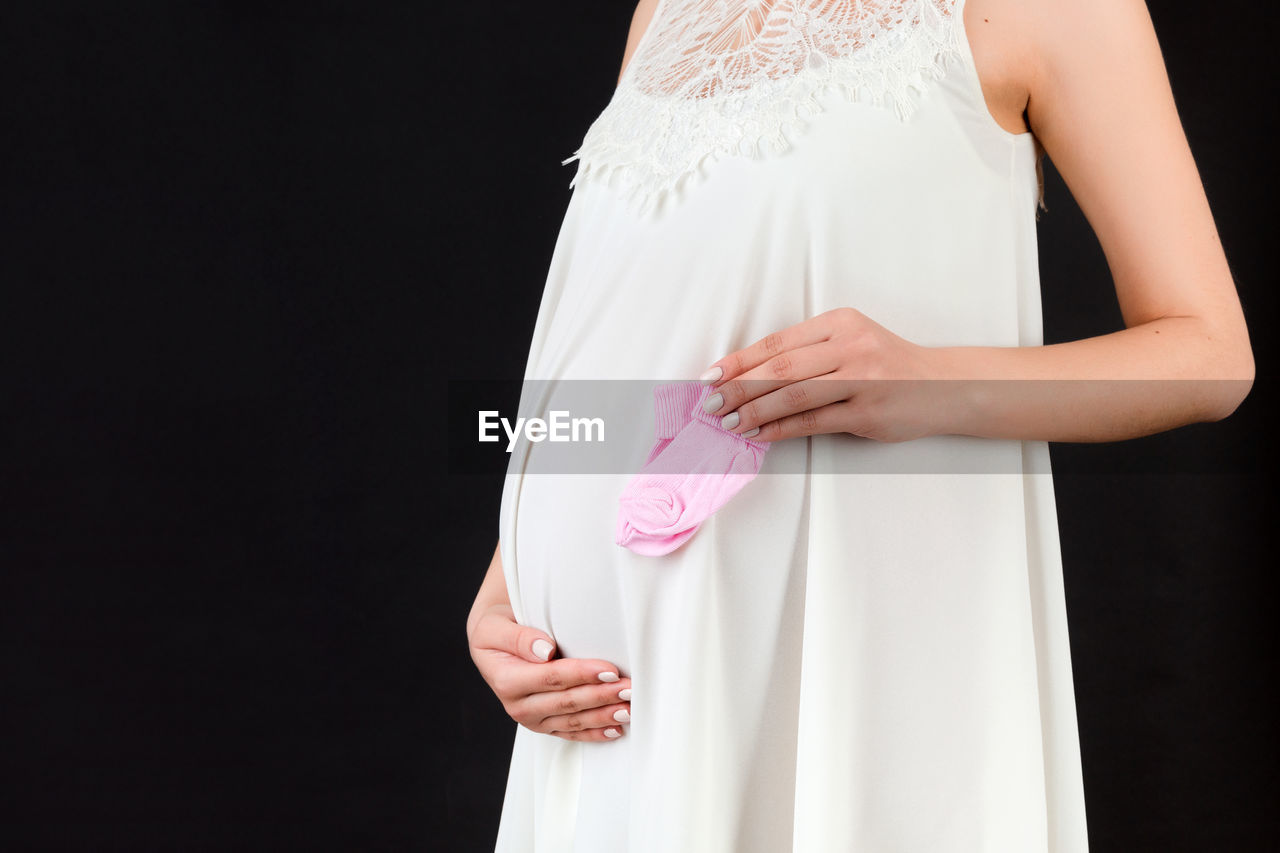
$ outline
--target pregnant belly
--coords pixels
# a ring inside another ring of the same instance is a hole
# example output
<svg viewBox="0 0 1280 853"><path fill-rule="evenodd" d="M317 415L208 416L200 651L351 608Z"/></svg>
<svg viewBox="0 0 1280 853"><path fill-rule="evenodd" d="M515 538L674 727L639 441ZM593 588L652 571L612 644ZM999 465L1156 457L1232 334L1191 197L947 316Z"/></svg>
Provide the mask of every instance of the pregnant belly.
<svg viewBox="0 0 1280 853"><path fill-rule="evenodd" d="M628 648L619 562L621 548L613 540L618 495L628 477L618 475L579 475L541 474L523 477L516 513L516 573L525 622L549 633L556 640L560 657L600 658L616 664L625 671L628 667Z"/></svg>
<svg viewBox="0 0 1280 853"><path fill-rule="evenodd" d="M514 573L524 621L554 636L561 656L597 658L614 663L626 674L669 655L685 658L696 650L717 647L723 635L735 636L733 654L761 654L768 660L771 633L784 611L802 604L797 583L801 583L807 513L806 439L776 443L769 451L762 473L701 524L692 538L672 552L659 556L639 555L615 543L618 498L632 474L536 474L522 477L514 520ZM755 638L765 647L751 650Z"/></svg>

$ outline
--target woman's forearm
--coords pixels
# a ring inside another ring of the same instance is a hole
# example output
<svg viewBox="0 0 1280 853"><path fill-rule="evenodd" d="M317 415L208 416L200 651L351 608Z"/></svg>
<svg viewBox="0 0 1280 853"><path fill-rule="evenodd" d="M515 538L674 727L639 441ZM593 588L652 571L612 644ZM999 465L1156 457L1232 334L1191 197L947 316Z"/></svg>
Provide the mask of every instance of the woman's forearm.
<svg viewBox="0 0 1280 853"><path fill-rule="evenodd" d="M954 381L945 382L945 432L986 437L1069 442L1104 442L1140 437L1192 423L1221 420L1236 410L1252 386L1255 365L1244 331L1217 332L1196 317L1165 317L1105 335L1065 343L1034 347L934 347L940 375Z"/></svg>
<svg viewBox="0 0 1280 853"><path fill-rule="evenodd" d="M495 606L511 606L505 580L499 542L495 549L491 562L474 601L467 619L467 636L471 636L475 623L484 612Z"/></svg>

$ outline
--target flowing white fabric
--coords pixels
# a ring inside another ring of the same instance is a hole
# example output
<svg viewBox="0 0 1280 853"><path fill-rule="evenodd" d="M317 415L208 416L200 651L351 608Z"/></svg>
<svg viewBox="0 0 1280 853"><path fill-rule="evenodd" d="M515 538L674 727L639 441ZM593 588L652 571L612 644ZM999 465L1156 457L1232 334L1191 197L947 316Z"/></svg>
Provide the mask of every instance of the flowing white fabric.
<svg viewBox="0 0 1280 853"><path fill-rule="evenodd" d="M662 557L638 556L613 542L616 501L628 474L525 474L543 446L520 442L508 470L499 519L501 557L516 618L554 635L563 656L610 659L633 679L632 721L619 741L579 744L517 727L497 848L504 853L833 853L1085 853L1088 844L1052 474L1046 443L944 435L889 445L845 434L774 442L760 476L711 518L683 548ZM849 305L922 346L1039 346L1042 340L1035 218L1037 191L1033 138L1001 129L987 110L964 28L963 0L871 3L662 1L614 97L580 150L579 171L555 248L525 370L526 390L521 412L541 410L556 380L690 380L723 355L828 309ZM782 123L786 146L734 146L724 111L749 107L757 117L796 115L759 94L788 76L814 107L801 124ZM738 56L760 34L776 33L780 65L729 74L723 53L678 50L695 35L726 31L714 21L734 21L728 52ZM697 56L716 69L662 76L660 57ZM865 22L867 39L828 40L833 22ZM640 461L650 447L652 422L626 432ZM871 32L887 46L859 59ZM834 43L842 52L809 58ZM670 89L639 87L666 79Z"/></svg>

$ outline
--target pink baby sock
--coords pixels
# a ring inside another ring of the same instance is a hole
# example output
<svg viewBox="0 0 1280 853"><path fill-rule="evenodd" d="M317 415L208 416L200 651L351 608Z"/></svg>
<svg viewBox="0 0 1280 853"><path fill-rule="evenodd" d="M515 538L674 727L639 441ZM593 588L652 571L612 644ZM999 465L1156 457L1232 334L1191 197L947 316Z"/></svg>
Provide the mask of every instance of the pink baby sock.
<svg viewBox="0 0 1280 853"><path fill-rule="evenodd" d="M720 427L721 414L706 414L702 404L716 389L696 382L679 382L655 387L655 444L639 473L630 480L620 496L615 541L640 555L658 556L671 552L691 538L703 521L719 509L757 475L770 444L745 438Z"/></svg>

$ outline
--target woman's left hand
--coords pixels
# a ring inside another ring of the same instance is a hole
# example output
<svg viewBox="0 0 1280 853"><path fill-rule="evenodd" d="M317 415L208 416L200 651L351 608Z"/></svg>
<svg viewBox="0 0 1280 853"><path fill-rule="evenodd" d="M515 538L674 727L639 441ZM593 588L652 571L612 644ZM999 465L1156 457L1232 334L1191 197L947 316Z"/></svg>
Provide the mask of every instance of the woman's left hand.
<svg viewBox="0 0 1280 853"><path fill-rule="evenodd" d="M768 442L794 437L828 433L847 433L885 442L898 442L948 432L957 406L963 405L958 382L948 382L941 351L909 342L852 308L837 308L770 335L715 362L701 379L715 386L724 403L710 413L724 416L739 415L736 424L730 416L725 428L739 435L760 427L750 438Z"/></svg>

